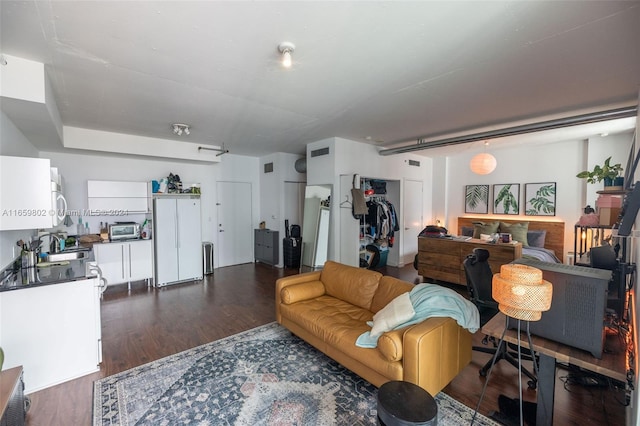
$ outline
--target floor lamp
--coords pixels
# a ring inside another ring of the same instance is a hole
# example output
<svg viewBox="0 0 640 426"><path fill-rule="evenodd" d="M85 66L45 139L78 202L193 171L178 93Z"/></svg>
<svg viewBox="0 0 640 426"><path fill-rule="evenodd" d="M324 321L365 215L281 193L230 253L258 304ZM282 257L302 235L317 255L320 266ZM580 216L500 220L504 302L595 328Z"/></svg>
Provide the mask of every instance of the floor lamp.
<svg viewBox="0 0 640 426"><path fill-rule="evenodd" d="M501 349L501 345L505 344L504 338L508 325L509 317L517 319L517 336L519 379L519 393L520 425L523 425L522 373L521 344L520 337L521 321L526 321L526 330L529 346L533 358L534 372L538 373L537 365L529 328L529 321L539 321L543 312L550 309L552 297L552 284L542 279L542 270L525 265L515 264L506 264L501 266L500 273L494 275L492 281L492 296L498 303L499 310L507 316L504 329L490 368L478 403L471 423L473 424L486 390L497 356Z"/></svg>

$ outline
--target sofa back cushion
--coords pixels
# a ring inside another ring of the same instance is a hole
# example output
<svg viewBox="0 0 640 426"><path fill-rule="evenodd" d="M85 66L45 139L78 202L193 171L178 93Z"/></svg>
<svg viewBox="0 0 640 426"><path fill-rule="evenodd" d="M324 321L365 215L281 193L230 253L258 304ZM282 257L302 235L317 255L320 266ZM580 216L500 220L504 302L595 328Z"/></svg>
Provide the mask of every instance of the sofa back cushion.
<svg viewBox="0 0 640 426"><path fill-rule="evenodd" d="M389 303L402 293L409 292L414 288L414 285L405 281L389 276L383 276L380 280L377 290L373 298L370 310L371 312L376 313L385 307Z"/></svg>
<svg viewBox="0 0 640 426"><path fill-rule="evenodd" d="M354 305L365 309L370 310L373 297L377 289L382 274L374 271L346 265L331 261L327 261L322 270L320 279L325 287L326 294L350 303Z"/></svg>

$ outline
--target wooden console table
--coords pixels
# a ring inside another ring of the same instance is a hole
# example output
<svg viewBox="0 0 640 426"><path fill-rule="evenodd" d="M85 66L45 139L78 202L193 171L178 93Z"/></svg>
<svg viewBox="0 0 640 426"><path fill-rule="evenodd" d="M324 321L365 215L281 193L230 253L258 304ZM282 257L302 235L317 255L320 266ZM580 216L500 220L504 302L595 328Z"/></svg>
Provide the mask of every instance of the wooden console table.
<svg viewBox="0 0 640 426"><path fill-rule="evenodd" d="M0 425L23 426L25 422L24 387L22 379L22 366L17 366L0 372Z"/></svg>
<svg viewBox="0 0 640 426"><path fill-rule="evenodd" d="M489 262L492 272L496 273L500 271L500 266L511 262L522 257L522 243L488 243L478 239L463 240L458 238L444 238L418 237L418 274L423 277L457 284L466 285L466 278L463 263L464 259L476 248L486 249L490 252Z"/></svg>
<svg viewBox="0 0 640 426"><path fill-rule="evenodd" d="M594 372L624 383L627 383L626 368L626 351L622 347L612 353L604 352L601 359L595 358L588 352L540 337L532 335L532 343L539 358L536 425L553 425L553 413L556 371L556 362L570 364ZM506 323L505 314L499 313L482 327L482 333L492 336L498 339L502 336ZM517 344L517 330L510 329L506 331L504 338L506 342ZM523 330L520 340L521 345L525 348L529 347L526 334ZM612 338L611 342L615 343L616 336L607 336ZM525 331L527 326L523 322L522 326Z"/></svg>

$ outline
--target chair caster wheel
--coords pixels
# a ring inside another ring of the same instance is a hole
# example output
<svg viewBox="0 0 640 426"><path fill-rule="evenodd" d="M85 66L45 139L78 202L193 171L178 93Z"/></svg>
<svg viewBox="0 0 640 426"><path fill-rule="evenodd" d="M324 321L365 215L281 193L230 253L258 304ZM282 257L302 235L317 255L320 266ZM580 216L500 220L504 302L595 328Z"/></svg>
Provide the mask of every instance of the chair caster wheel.
<svg viewBox="0 0 640 426"><path fill-rule="evenodd" d="M530 380L527 382L529 389L534 390L535 390L537 386L537 382L532 380Z"/></svg>

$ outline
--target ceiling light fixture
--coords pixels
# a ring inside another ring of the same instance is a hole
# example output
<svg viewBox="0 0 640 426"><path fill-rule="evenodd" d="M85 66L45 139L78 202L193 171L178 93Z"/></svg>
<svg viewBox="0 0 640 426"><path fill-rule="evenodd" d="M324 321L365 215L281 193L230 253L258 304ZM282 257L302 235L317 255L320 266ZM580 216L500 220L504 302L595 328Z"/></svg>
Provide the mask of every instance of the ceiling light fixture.
<svg viewBox="0 0 640 426"><path fill-rule="evenodd" d="M279 44L278 49L282 56L282 65L286 68L290 68L292 64L292 60L291 53L293 53L295 49L295 45L290 42L283 42Z"/></svg>
<svg viewBox="0 0 640 426"><path fill-rule="evenodd" d="M477 174L482 175L486 175L492 173L495 169L497 165L497 161L495 157L488 153L484 152L476 155L471 159L470 163L470 167L471 171ZM485 148L489 145L488 141L484 141Z"/></svg>
<svg viewBox="0 0 640 426"><path fill-rule="evenodd" d="M173 133L181 137L183 133L188 136L189 134L190 136L190 125L177 123L172 124L173 129Z"/></svg>

